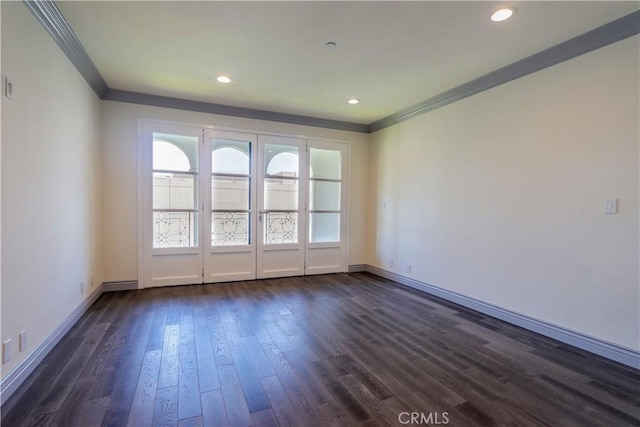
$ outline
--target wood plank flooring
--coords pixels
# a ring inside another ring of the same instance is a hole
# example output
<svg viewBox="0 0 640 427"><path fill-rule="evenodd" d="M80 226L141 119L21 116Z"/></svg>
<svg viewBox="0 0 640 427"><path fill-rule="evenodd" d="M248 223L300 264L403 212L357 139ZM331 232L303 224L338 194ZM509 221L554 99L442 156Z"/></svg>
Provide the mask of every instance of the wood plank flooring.
<svg viewBox="0 0 640 427"><path fill-rule="evenodd" d="M459 426L640 426L640 372L503 322L372 275L356 273L163 288L103 294L2 408L1 426L350 426L442 425Z"/></svg>

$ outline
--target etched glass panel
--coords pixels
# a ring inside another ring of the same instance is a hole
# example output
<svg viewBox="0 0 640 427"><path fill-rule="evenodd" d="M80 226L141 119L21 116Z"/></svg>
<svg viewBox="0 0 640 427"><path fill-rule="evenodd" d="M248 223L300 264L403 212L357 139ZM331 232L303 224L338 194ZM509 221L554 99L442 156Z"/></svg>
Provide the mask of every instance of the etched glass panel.
<svg viewBox="0 0 640 427"><path fill-rule="evenodd" d="M217 210L249 210L250 191L249 188L250 178L236 177L212 176L212 209Z"/></svg>
<svg viewBox="0 0 640 427"><path fill-rule="evenodd" d="M153 172L153 209L194 209L197 202L196 197L197 180L194 175L174 173Z"/></svg>
<svg viewBox="0 0 640 427"><path fill-rule="evenodd" d="M153 212L153 248L197 247L197 213L193 212Z"/></svg>
<svg viewBox="0 0 640 427"><path fill-rule="evenodd" d="M324 181L315 181L311 180L309 183L309 208L312 210L325 210L338 211L340 210L341 182Z"/></svg>
<svg viewBox="0 0 640 427"><path fill-rule="evenodd" d="M249 245L249 223L250 213L220 212L212 212L211 223L211 242L212 246L245 245Z"/></svg>
<svg viewBox="0 0 640 427"><path fill-rule="evenodd" d="M291 213L269 212L264 215L263 221L265 222L264 231L264 242L267 244L277 244L298 243L298 213Z"/></svg>
<svg viewBox="0 0 640 427"><path fill-rule="evenodd" d="M309 241L314 243L323 242L340 242L340 213L311 213L309 217Z"/></svg>
<svg viewBox="0 0 640 427"><path fill-rule="evenodd" d="M264 180L264 210L298 210L298 179L288 179L266 178Z"/></svg>
<svg viewBox="0 0 640 427"><path fill-rule="evenodd" d="M338 150L332 150L313 148L310 149L310 177L313 178L333 179L340 180L341 178L341 152Z"/></svg>

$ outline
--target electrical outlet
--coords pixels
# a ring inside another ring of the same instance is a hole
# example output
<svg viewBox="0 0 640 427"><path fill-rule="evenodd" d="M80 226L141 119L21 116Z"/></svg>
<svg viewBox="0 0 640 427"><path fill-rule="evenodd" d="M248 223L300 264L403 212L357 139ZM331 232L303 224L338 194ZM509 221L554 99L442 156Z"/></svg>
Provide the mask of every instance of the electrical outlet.
<svg viewBox="0 0 640 427"><path fill-rule="evenodd" d="M405 272L410 273L411 273L412 269L412 268L411 264L407 264L406 269L405 267Z"/></svg>
<svg viewBox="0 0 640 427"><path fill-rule="evenodd" d="M5 84L5 96L10 99L13 99L13 85L12 81L7 78Z"/></svg>
<svg viewBox="0 0 640 427"><path fill-rule="evenodd" d="M27 346L27 332L28 331L24 330L20 332L19 337L19 352L22 352L26 350Z"/></svg>
<svg viewBox="0 0 640 427"><path fill-rule="evenodd" d="M81 281L80 284L80 289L81 295L83 295L85 291L85 286L84 281Z"/></svg>
<svg viewBox="0 0 640 427"><path fill-rule="evenodd" d="M11 345L12 339L7 339L9 340L4 341L2 347L2 364L4 364L8 363L11 359Z"/></svg>
<svg viewBox="0 0 640 427"><path fill-rule="evenodd" d="M0 79L0 83L1 95L11 99L13 98L13 84L11 80L6 76L5 75L1 75Z"/></svg>
<svg viewBox="0 0 640 427"><path fill-rule="evenodd" d="M391 257L388 261L388 264L390 268L393 268L394 264L394 261Z"/></svg>
<svg viewBox="0 0 640 427"><path fill-rule="evenodd" d="M90 280L90 286L92 289L95 285L94 281L94 277L95 276L91 275Z"/></svg>

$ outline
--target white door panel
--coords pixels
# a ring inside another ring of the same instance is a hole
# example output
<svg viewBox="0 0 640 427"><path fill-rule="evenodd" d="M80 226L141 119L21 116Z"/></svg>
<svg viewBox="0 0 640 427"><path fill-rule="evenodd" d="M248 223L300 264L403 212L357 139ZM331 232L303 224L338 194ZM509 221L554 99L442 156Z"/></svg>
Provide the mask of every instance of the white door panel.
<svg viewBox="0 0 640 427"><path fill-rule="evenodd" d="M347 173L348 145L343 143L313 140L308 140L308 163L309 167L308 192L308 225L305 274L318 274L342 272L347 270L346 260L347 196Z"/></svg>
<svg viewBox="0 0 640 427"><path fill-rule="evenodd" d="M202 213L200 207L200 173L202 166L200 160L200 148L202 141L202 134L200 129L154 123L144 125L142 135L142 164L143 170L142 195L145 220L142 224L143 230L143 286L147 287L199 283L202 281Z"/></svg>
<svg viewBox="0 0 640 427"><path fill-rule="evenodd" d="M256 243L255 210L257 143L257 135L233 132L210 130L205 132L205 140L204 149L206 153L205 168L210 177L205 184L204 195L204 202L207 214L205 226L204 282L208 283L225 281L252 280L256 278Z"/></svg>
<svg viewBox="0 0 640 427"><path fill-rule="evenodd" d="M305 210L306 180L306 141L302 139L270 136L259 136L258 161L257 205L259 210L258 220L257 253L257 278L304 275L304 269L306 217Z"/></svg>

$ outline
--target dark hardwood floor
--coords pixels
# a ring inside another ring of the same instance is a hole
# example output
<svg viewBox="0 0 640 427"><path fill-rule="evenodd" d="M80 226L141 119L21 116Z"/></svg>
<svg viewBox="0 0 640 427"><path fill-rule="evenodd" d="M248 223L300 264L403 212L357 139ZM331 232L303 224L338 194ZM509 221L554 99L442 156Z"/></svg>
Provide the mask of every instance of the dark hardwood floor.
<svg viewBox="0 0 640 427"><path fill-rule="evenodd" d="M640 372L486 316L371 275L358 273L152 289L103 294L2 408L2 426L210 426L439 425L462 426L640 426Z"/></svg>

